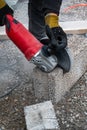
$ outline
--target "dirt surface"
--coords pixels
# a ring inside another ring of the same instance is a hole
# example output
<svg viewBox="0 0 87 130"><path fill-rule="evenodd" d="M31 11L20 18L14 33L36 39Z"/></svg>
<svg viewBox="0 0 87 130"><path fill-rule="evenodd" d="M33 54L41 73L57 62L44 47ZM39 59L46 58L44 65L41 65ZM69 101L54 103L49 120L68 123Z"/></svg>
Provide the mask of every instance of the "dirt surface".
<svg viewBox="0 0 87 130"><path fill-rule="evenodd" d="M55 110L59 124L61 129L59 130L87 130L87 73L85 73L81 78L73 87L63 98L59 103L53 106L55 106ZM32 86L31 81L26 80L28 81L24 84L22 84L16 89L8 96L0 100L0 129L3 130L25 130L25 123L24 112L24 108L25 106L38 103L38 101L35 97L32 88L31 90Z"/></svg>
<svg viewBox="0 0 87 130"><path fill-rule="evenodd" d="M2 98L0 98L0 130L26 130L26 127L24 113L24 108L25 106L35 104L40 102L37 99L34 95L34 91L32 85L31 75L30 75L32 71L34 66L29 64L25 59L18 49L8 40L7 41L3 40L4 41L0 41L0 97L4 96L6 93L10 93L8 95ZM87 71L76 84L71 88L69 92L67 92L65 96L56 104L54 106L58 121L60 126L60 130L87 130ZM60 21L81 20L87 20L87 7L79 7L68 11L65 14L64 9L67 7L74 4L83 3L87 3L87 0L67 0L65 1L63 0L63 4L61 8L60 15ZM23 8L28 6L26 5L27 1L20 0L20 4L17 6L21 8L22 9L17 8L15 12L16 17L20 19L23 19L23 14L28 12L24 12L24 11L28 11L25 9L22 13ZM78 39L78 41L84 38L87 42L87 38L83 35L73 35L67 37L74 40ZM15 88L14 91L10 92L11 88L12 89ZM24 25L26 21L24 18ZM19 15L19 12L21 12L21 15ZM25 65L24 63L26 63L26 67ZM28 70L29 67L29 72Z"/></svg>
<svg viewBox="0 0 87 130"><path fill-rule="evenodd" d="M87 130L87 71L81 78L71 89L64 97L55 107L57 116L59 118L59 122L60 124L61 130Z"/></svg>

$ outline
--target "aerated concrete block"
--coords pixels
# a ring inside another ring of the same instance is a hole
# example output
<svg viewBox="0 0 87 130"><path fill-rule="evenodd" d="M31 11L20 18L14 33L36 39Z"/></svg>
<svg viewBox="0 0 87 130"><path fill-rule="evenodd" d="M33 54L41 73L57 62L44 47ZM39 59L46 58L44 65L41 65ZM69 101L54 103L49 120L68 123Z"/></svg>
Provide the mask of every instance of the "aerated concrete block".
<svg viewBox="0 0 87 130"><path fill-rule="evenodd" d="M25 116L26 122L27 130L60 130L59 125L57 121L57 120L53 106L51 101L47 101L45 102L29 106L26 106L24 109Z"/></svg>
<svg viewBox="0 0 87 130"><path fill-rule="evenodd" d="M77 36L73 36L71 37L73 38L69 39L69 43L72 43L69 46L71 53L72 60L72 64L70 72L69 72L65 74L64 75L62 69L58 68L56 68L53 72L49 73L48 74L41 71L37 68L35 68L32 75L33 75L32 80L33 80L33 84L35 95L38 99L39 100L52 100L54 102L58 102L67 91L69 91L69 90L77 81L85 72L87 69L87 39L83 36L79 37L81 36L75 35Z"/></svg>

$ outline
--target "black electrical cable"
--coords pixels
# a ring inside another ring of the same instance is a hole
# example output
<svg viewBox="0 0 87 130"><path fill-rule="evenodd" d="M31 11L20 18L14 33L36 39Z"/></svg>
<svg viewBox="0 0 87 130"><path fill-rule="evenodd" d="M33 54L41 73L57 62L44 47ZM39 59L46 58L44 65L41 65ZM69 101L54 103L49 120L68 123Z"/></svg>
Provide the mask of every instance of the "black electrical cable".
<svg viewBox="0 0 87 130"><path fill-rule="evenodd" d="M13 93L11 92L15 90L14 89L20 86L21 82L20 79L17 84L11 89L6 93L1 95L0 94L0 99L1 99L7 96L11 93ZM9 67L6 67L0 71L0 74L3 70L7 69L5 70L12 70L12 71L14 70L10 67L14 65L13 64Z"/></svg>
<svg viewBox="0 0 87 130"><path fill-rule="evenodd" d="M12 93L12 92L15 88L19 87L20 83L20 82L16 85L10 90L6 93L0 96L0 99L3 98L7 96L11 93Z"/></svg>

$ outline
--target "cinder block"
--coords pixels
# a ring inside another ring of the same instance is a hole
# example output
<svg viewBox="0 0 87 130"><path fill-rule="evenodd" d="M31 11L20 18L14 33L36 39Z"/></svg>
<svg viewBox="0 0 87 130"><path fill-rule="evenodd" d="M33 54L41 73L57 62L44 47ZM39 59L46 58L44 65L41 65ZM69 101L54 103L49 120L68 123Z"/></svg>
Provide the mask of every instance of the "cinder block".
<svg viewBox="0 0 87 130"><path fill-rule="evenodd" d="M64 75L62 69L56 68L53 72L49 73L48 74L40 71L39 69L35 68L32 75L33 75L32 80L33 80L33 84L35 95L38 99L39 100L52 100L54 102L58 102L67 91L69 91L69 90L77 81L85 72L87 69L87 39L83 37L81 38L77 36L76 35L76 39L74 35L71 42L71 38L69 42L69 43L72 42L69 46L69 47L71 51L71 57L73 57L72 60L72 64L70 72L69 72L65 74Z"/></svg>
<svg viewBox="0 0 87 130"><path fill-rule="evenodd" d="M26 122L27 130L60 130L59 125L57 121L57 120L53 106L51 101L47 101L45 102L29 106L26 106L24 109L25 116Z"/></svg>

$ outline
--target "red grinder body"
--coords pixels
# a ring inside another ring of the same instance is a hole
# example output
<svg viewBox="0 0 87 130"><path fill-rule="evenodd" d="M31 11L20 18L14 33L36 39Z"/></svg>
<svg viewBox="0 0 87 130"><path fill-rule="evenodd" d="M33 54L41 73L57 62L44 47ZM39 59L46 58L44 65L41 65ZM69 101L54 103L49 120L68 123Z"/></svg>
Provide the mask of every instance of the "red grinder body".
<svg viewBox="0 0 87 130"><path fill-rule="evenodd" d="M6 28L6 32L11 41L13 41L13 42L21 51L25 56L27 59L28 60L29 60L33 57L34 57L35 54L39 52L42 48L43 44L42 44L28 31L21 23L16 20L10 15L6 15L6 26L5 24Z"/></svg>

